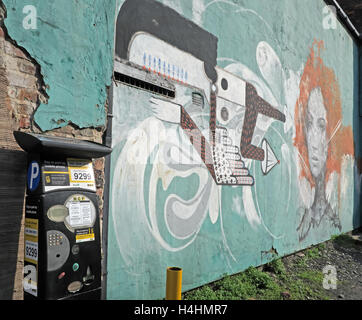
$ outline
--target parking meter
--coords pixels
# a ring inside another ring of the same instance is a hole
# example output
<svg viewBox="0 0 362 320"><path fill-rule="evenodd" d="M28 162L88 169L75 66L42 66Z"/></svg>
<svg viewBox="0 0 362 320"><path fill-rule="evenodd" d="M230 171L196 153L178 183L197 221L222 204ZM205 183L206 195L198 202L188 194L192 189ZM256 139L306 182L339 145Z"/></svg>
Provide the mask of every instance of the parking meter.
<svg viewBox="0 0 362 320"><path fill-rule="evenodd" d="M20 147L28 153L27 190L25 208L24 249L24 299L43 299L47 300L62 299L101 299L101 253L99 215L99 210L97 202L95 178L91 159L102 157L110 153L112 149L97 143L75 139L64 138L33 134L16 131L14 136Z"/></svg>

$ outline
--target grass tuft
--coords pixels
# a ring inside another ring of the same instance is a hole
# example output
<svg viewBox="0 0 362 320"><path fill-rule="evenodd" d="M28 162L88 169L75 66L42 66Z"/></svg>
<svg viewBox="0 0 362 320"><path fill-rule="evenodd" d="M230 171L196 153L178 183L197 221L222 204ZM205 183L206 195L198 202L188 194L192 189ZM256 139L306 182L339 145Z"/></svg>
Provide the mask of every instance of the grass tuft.
<svg viewBox="0 0 362 320"><path fill-rule="evenodd" d="M311 270L308 266L308 261L319 258L322 254L322 250L326 248L325 244L319 245L305 250L304 256L300 258L294 267L294 272L288 272L282 258L276 259L266 264L262 271L260 268L250 267L243 272L230 276L226 276L220 280L191 291L184 293L183 300L246 300L250 299L263 300L280 300L284 299L299 300L313 299L318 300L323 300L330 299L323 287L323 272L316 270Z"/></svg>

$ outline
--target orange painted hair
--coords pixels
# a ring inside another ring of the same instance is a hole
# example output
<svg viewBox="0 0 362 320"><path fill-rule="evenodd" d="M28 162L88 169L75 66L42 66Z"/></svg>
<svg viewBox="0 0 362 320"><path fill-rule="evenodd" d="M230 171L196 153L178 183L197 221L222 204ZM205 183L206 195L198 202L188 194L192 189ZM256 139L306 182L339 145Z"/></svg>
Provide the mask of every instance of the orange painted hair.
<svg viewBox="0 0 362 320"><path fill-rule="evenodd" d="M333 70L325 66L319 52L324 48L323 40L319 42L315 40L310 50L310 54L306 63L300 83L300 95L296 103L295 110L295 120L296 134L294 140L294 144L297 148L299 153L301 168L300 177L305 177L313 187L315 184L310 172L310 166L308 158L308 153L304 133L306 112L309 96L312 90L319 87L321 90L327 114L327 125L326 129L327 135L327 141L331 139L328 145L328 153L327 157L325 181L327 182L331 173L335 171L340 174L342 157L345 154L353 155L354 153L352 130L351 126L345 127L342 124L342 108L339 85L336 78Z"/></svg>

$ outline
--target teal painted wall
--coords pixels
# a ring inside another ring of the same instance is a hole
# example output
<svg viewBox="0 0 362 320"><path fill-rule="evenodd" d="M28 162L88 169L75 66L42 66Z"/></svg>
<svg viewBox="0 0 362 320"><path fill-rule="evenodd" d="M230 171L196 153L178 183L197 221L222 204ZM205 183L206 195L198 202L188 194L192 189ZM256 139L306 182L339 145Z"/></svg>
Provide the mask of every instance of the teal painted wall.
<svg viewBox="0 0 362 320"><path fill-rule="evenodd" d="M360 227L359 200L360 175L356 160L359 156L358 76L358 47L343 27L338 22L335 30L322 27L328 13L323 13L324 1L307 0L303 1L279 0L270 5L270 0L219 1L203 0L165 0L159 2L175 10L185 18L218 38L217 63L221 74L225 71L254 85L259 95L287 116L285 123L261 118L256 130L255 144L261 147L261 138L265 138L280 161L267 175L262 174L260 161L244 158L245 166L254 178L254 185L217 185L203 163L183 167L162 163L160 156L177 150L168 145L173 143L186 153L192 146L177 115L178 107L152 99L156 95L120 84L113 88L113 151L111 164L109 229L108 240L107 299L142 299L163 298L165 294L166 267L175 265L183 268L183 291L189 289L260 264L329 239L333 235ZM327 150L323 179L316 177L314 160L307 157L311 143L300 144L307 126L314 126L302 114L302 103L311 96L313 85L323 90L324 109L319 102L315 117L321 109L325 120L319 120L319 132L328 132L323 138L319 138L321 148ZM129 46L129 60L142 66L142 55L146 68L151 54L151 72L153 68L153 57L161 61L180 61L180 67L189 66L186 54L166 45L155 37L146 35L133 39ZM190 102L193 89L174 81L176 96L174 103L180 104L207 135L210 103L206 103L202 122ZM318 198L328 204L321 212L325 214L319 221L316 206ZM190 79L200 69L196 61L192 69L188 69ZM242 127L243 112L240 113L238 128ZM238 116L236 111L229 110L229 116ZM223 126L230 128L230 123L224 122ZM125 1L119 1L120 10ZM127 30L117 30L121 35ZM303 228L297 229L303 220Z"/></svg>
<svg viewBox="0 0 362 320"><path fill-rule="evenodd" d="M36 29L23 29L23 21L27 22L29 11L23 12L23 8L30 3L23 0L5 0L4 3L7 9L7 17L5 21L10 37L27 50L32 57L40 64L42 74L49 98L48 104L40 104L34 115L34 119L41 130L45 131L61 127L71 123L81 128L90 127L100 127L106 124L105 104L107 96L106 86L110 86L111 82L113 63L115 0L80 1L58 0L43 1L39 0L31 1L32 5L36 8Z"/></svg>

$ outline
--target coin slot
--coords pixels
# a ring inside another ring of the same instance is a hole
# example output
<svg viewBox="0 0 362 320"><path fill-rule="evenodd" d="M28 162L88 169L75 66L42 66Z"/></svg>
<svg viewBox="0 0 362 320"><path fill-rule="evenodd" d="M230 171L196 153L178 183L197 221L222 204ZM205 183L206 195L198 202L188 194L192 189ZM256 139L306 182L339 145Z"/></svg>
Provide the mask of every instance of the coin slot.
<svg viewBox="0 0 362 320"><path fill-rule="evenodd" d="M87 269L86 274L83 278L83 283L87 286L88 286L94 281L95 277L95 276L92 272L92 270L90 266L88 266Z"/></svg>
<svg viewBox="0 0 362 320"><path fill-rule="evenodd" d="M83 195L79 194L74 194L67 199L64 205L68 209L69 215L64 219L64 223L68 230L74 233L76 229L89 228L93 226L96 220L96 208L91 200L87 197Z"/></svg>
<svg viewBox="0 0 362 320"><path fill-rule="evenodd" d="M73 255L75 255L79 254L80 249L79 246L80 245L73 245L71 251Z"/></svg>

